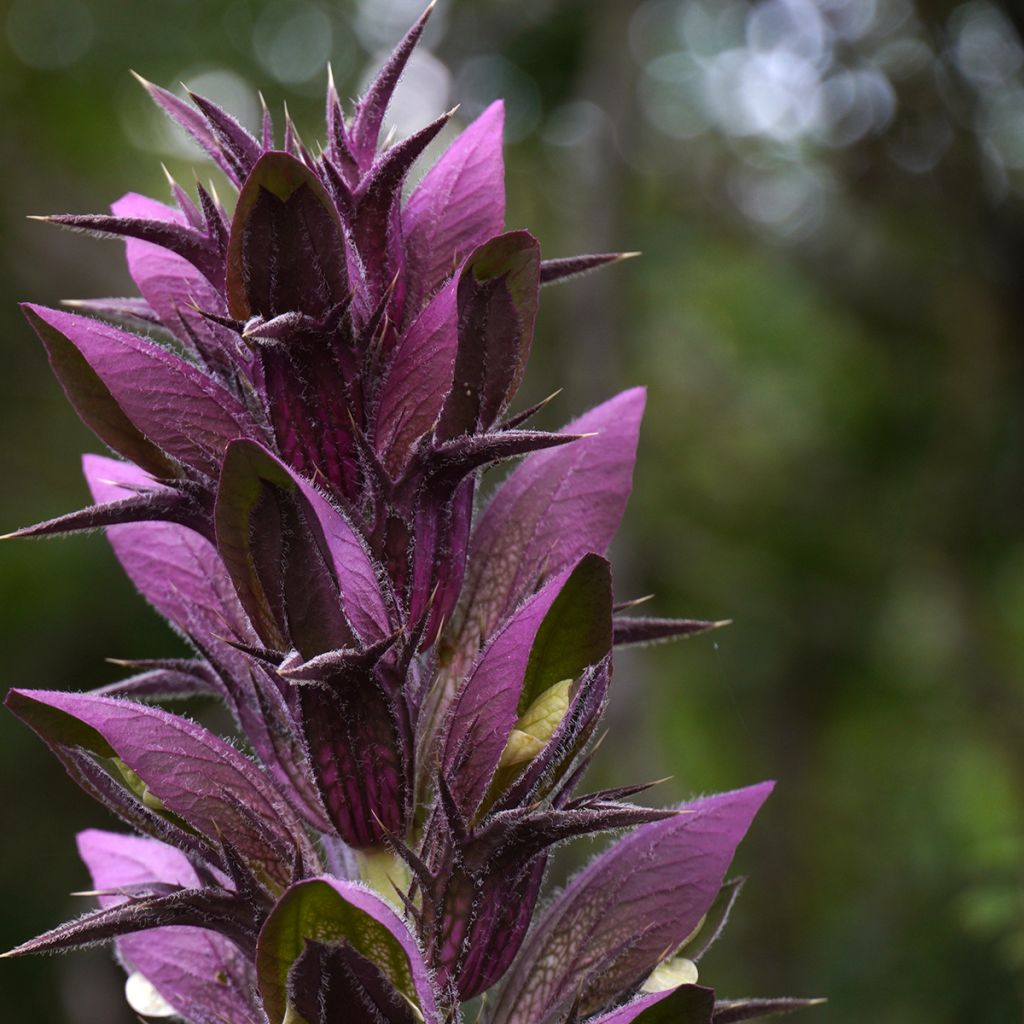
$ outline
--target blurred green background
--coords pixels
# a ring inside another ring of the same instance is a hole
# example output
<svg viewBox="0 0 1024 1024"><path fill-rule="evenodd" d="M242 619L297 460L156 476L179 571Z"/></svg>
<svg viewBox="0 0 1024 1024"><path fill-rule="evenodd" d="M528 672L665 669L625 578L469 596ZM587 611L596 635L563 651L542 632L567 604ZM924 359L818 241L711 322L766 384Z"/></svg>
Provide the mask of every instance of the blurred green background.
<svg viewBox="0 0 1024 1024"><path fill-rule="evenodd" d="M665 800L774 777L780 784L737 859L750 879L728 933L703 964L704 977L724 994L828 995L831 1005L805 1017L834 1024L1021 1021L1024 992L1024 441L1024 48L1024 10L1016 0L442 0L392 113L399 132L459 101L466 119L497 94L508 98L509 226L531 226L550 256L611 249L643 249L643 258L546 293L523 403L563 386L548 423L562 422L618 387L645 382L651 390L634 496L616 552L619 599L654 593L653 612L736 620L714 635L621 657L599 780L675 776L660 792ZM77 455L98 445L73 416L14 302L131 293L119 247L25 221L26 213L99 211L128 189L165 197L161 159L183 180L211 171L154 113L127 68L172 88L180 79L255 122L258 86L276 111L285 98L307 138L317 138L327 59L349 95L416 14L420 0L148 0L15 0L0 10L2 322L0 528L10 529L84 504ZM123 581L102 537L4 545L0 565L5 685L86 688L115 678L104 658L175 654L179 643ZM72 850L75 829L114 823L73 786L36 738L7 715L0 717L0 946L7 948L85 907L68 893L88 882ZM129 1019L108 953L2 964L3 1020L115 1024Z"/></svg>

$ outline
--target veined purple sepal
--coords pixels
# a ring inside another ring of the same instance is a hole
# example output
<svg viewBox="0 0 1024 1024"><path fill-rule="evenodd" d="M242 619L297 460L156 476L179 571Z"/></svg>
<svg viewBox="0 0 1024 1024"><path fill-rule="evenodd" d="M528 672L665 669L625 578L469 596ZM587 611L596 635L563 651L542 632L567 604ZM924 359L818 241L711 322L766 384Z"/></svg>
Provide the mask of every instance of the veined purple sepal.
<svg viewBox="0 0 1024 1024"><path fill-rule="evenodd" d="M766 783L684 804L672 818L642 826L604 852L570 882L537 922L505 981L492 1012L492 1024L545 1024L567 1008L577 995L581 1013L591 1013L609 1005L617 995L640 983L661 962L684 942L713 903L736 847L774 784Z"/></svg>
<svg viewBox="0 0 1024 1024"><path fill-rule="evenodd" d="M588 551L605 552L618 526L629 494L645 392L639 388L622 393L566 425L563 434L582 436L571 445L529 455L500 486L474 527L464 585L459 603L440 643L441 672L434 690L429 715L436 721L452 698L453 688L501 621L543 577L559 572Z"/></svg>
<svg viewBox="0 0 1024 1024"><path fill-rule="evenodd" d="M391 359L384 376L377 408L374 438L376 449L390 473L396 477L410 457L416 442L434 427L451 386L458 341L457 279L453 279L435 295L414 320L403 336Z"/></svg>
<svg viewBox="0 0 1024 1024"><path fill-rule="evenodd" d="M441 749L442 770L449 783L460 813L469 820L476 814L496 772L518 717L547 689L562 680L574 680L589 665L598 663L610 650L610 579L606 562L596 556L586 556L573 570L562 572L512 614L488 644L454 700Z"/></svg>
<svg viewBox="0 0 1024 1024"><path fill-rule="evenodd" d="M388 1024L438 1024L440 1019L430 976L414 937L399 916L380 897L358 884L324 876L297 882L284 893L265 922L259 938L256 960L260 995L270 1024L322 1024L323 1016L310 1017L310 1009L325 1000L329 1006L348 1011L362 1005L373 1020Z"/></svg>
<svg viewBox="0 0 1024 1024"><path fill-rule="evenodd" d="M4 703L58 753L79 747L117 772L117 761L127 769L125 784L140 791L143 802L157 810L169 812L215 843L226 836L271 887L290 884L297 863L317 864L317 858L296 815L257 767L230 745L197 724L164 711L126 700L69 693L12 689Z"/></svg>
<svg viewBox="0 0 1024 1024"><path fill-rule="evenodd" d="M412 719L401 679L394 676L387 661L381 661L369 671L331 672L320 681L297 684L299 714L322 801L339 835L348 845L358 849L383 847L388 837L405 835L408 826L412 799Z"/></svg>
<svg viewBox="0 0 1024 1024"><path fill-rule="evenodd" d="M174 478L181 474L175 462L214 479L228 443L238 437L259 435L259 429L243 406L224 387L191 364L147 340L88 317L26 304L21 308L45 346L56 375L83 421L107 444L160 479Z"/></svg>
<svg viewBox="0 0 1024 1024"><path fill-rule="evenodd" d="M577 680L588 667L598 665L611 650L611 588L608 563L596 555L586 555L574 567L559 574L511 615L486 646L452 704L441 748L441 764L462 815L471 819L478 811L501 766L502 758L519 718L552 687L561 682L572 684L564 696L563 715L581 688ZM539 742L535 757L546 745ZM556 734L562 719L553 723Z"/></svg>
<svg viewBox="0 0 1024 1024"><path fill-rule="evenodd" d="M420 879L424 906L418 913L421 932L428 941L428 953L440 983L452 986L463 1000L477 996L499 980L513 961L532 919L549 850L568 840L660 820L676 812L641 807L602 798L601 794L568 801L564 795L547 805L492 814L478 828L454 819L458 809L448 806L440 857L435 857L436 867L428 879Z"/></svg>
<svg viewBox="0 0 1024 1024"><path fill-rule="evenodd" d="M504 104L499 100L493 103L455 139L442 157L434 164L414 190L402 211L402 225L405 238L407 278L407 320L419 311L424 298L431 296L473 249L501 232L504 226L505 198L502 136L504 121Z"/></svg>

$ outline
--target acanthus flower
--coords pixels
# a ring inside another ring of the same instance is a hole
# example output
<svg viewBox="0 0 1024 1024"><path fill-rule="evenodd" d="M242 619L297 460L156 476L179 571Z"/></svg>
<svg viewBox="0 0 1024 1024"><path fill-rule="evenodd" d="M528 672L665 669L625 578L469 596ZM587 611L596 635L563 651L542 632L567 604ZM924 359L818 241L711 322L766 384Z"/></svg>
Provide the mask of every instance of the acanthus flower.
<svg viewBox="0 0 1024 1024"><path fill-rule="evenodd" d="M12 689L6 704L47 742L76 781L142 836L88 830L78 838L101 908L12 950L14 956L115 939L136 1010L202 1024L460 1021L462 1004L485 993L487 1024L627 1023L634 1020L736 1021L795 1008L801 1001L723 1002L695 983L694 959L715 938L736 890L723 876L770 783L661 810L631 802L643 785L579 795L611 683L613 646L697 633L716 624L620 615L605 553L629 496L644 392L630 389L552 434L525 426L533 410L510 415L531 346L541 286L617 261L624 253L546 260L528 231L505 231L501 103L484 110L404 199L410 169L451 115L382 150L377 142L389 101L430 9L398 46L347 120L332 81L328 84L326 145L314 157L288 120L280 150L267 112L258 138L202 96L187 102L145 81L152 98L207 152L239 191L232 213L200 185L195 200L171 180L172 206L130 193L108 215L47 218L66 227L122 238L140 298L81 301L78 312L24 306L71 404L116 456L84 457L93 506L16 532L24 538L103 528L139 593L189 642L193 657L132 663L133 675L89 695ZM550 851L577 836L630 830L536 915ZM216 696L234 716L245 751L153 703L191 696ZM477 484L487 466L523 459L479 512Z"/></svg>

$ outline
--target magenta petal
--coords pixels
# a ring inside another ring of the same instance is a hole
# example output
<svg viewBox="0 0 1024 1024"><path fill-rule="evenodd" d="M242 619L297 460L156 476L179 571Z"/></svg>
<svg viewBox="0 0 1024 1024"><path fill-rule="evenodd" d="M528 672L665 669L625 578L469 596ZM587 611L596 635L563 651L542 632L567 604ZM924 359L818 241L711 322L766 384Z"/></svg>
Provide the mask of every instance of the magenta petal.
<svg viewBox="0 0 1024 1024"><path fill-rule="evenodd" d="M474 529L461 605L452 623L453 644L463 657L473 658L478 641L487 638L501 620L535 585L541 574L556 573L586 552L605 552L619 524L631 487L639 427L645 400L645 390L636 387L617 396L565 426L564 434L593 434L568 445L529 455L499 488Z"/></svg>
<svg viewBox="0 0 1024 1024"><path fill-rule="evenodd" d="M383 382L377 414L376 447L390 472L397 474L407 460L412 445L435 424L451 386L458 340L457 335L456 283L454 279L435 295L406 332L395 352Z"/></svg>
<svg viewBox="0 0 1024 1024"><path fill-rule="evenodd" d="M74 347L131 424L155 445L180 462L215 477L226 446L232 439L256 433L256 428L242 405L221 385L179 357L142 338L88 317L26 304L25 312L49 350L62 340ZM78 376L70 381L61 376L62 383L82 417L105 441L104 423L98 424L85 408L78 387L90 389L84 401L88 401L96 387ZM122 453L134 457L131 450Z"/></svg>
<svg viewBox="0 0 1024 1024"><path fill-rule="evenodd" d="M475 247L503 230L505 210L504 168L502 153L504 106L500 100L493 103L454 140L449 148L427 173L409 198L402 213L402 222L406 240L409 310L414 313L425 296L429 296Z"/></svg>
<svg viewBox="0 0 1024 1024"><path fill-rule="evenodd" d="M142 594L164 618L202 643L216 646L215 635L227 635L236 641L255 642L256 638L237 599L226 571L212 544L194 531L172 523L122 524L109 528L107 535L126 572ZM159 488L158 484L143 471L128 463L96 455L84 455L83 470L96 502L112 502L134 493L136 488Z"/></svg>
<svg viewBox="0 0 1024 1024"><path fill-rule="evenodd" d="M161 710L121 699L48 691L10 690L5 703L56 750L80 746L100 757L117 757L133 771L164 806L211 840L228 839L250 862L280 884L288 884L297 850L309 850L296 816L255 765L233 747L195 723Z"/></svg>
<svg viewBox="0 0 1024 1024"><path fill-rule="evenodd" d="M234 1024L255 1024L261 1018L254 1002L255 973L251 964L229 940L209 930L187 926L172 926L135 933L116 940L120 958L128 971L141 973L186 1020L216 1020L218 1015ZM153 882L195 887L201 883L187 858L176 849L154 840L91 829L78 834L78 852L90 871L94 889L107 890ZM126 896L99 896L99 904L104 908L122 903Z"/></svg>
<svg viewBox="0 0 1024 1024"><path fill-rule="evenodd" d="M565 887L531 931L495 1005L491 1024L540 1024L580 993L584 1013L598 1010L641 981L663 959L677 949L693 931L714 900L733 855L758 809L772 790L773 782L704 798L682 806L677 816L640 827L596 858Z"/></svg>
<svg viewBox="0 0 1024 1024"><path fill-rule="evenodd" d="M209 366L228 366L237 338L229 331L201 315L194 307L217 314L227 313L222 296L194 266L182 257L160 246L134 238L127 238L125 250L129 271L140 292L165 326L183 343L197 350ZM112 205L114 215L185 224L185 218L181 213L155 200L133 193L129 193Z"/></svg>

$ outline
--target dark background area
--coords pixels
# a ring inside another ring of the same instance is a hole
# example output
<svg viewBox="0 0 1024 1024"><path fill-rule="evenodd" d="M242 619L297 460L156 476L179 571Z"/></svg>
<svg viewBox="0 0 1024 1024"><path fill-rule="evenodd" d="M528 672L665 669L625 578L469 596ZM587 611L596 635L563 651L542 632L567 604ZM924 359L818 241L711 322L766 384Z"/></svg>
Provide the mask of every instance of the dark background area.
<svg viewBox="0 0 1024 1024"><path fill-rule="evenodd" d="M464 121L497 94L508 98L508 226L530 226L550 256L611 249L643 250L643 258L546 293L522 404L564 386L547 419L554 425L627 384L651 389L634 495L616 551L618 598L654 593L654 613L734 619L728 630L621 658L598 781L674 776L659 792L664 801L775 777L780 783L736 861L750 879L726 936L702 964L702 977L724 994L828 995L831 1005L805 1017L833 1024L983 1024L1021 1020L1024 979L1024 535L1022 531L1024 338L1024 14L1018 3L891 0L443 0L393 112L399 131L461 101ZM181 79L254 123L260 87L276 112L285 98L307 140L318 138L327 58L348 94L418 12L419 1L12 0L0 14L1 437L0 529L11 529L84 504L77 455L99 447L65 402L14 302L130 293L119 247L24 220L27 213L100 211L128 189L166 198L161 159L183 182L211 170L163 123L127 69L172 88ZM176 654L178 642L127 585L100 536L9 544L0 549L4 685L87 688L116 678L103 658ZM74 831L113 822L74 787L38 740L7 714L0 718L0 945L6 948L86 908L68 893L88 883L73 851ZM0 966L4 1020L106 1024L129 1020L110 955L102 951Z"/></svg>

